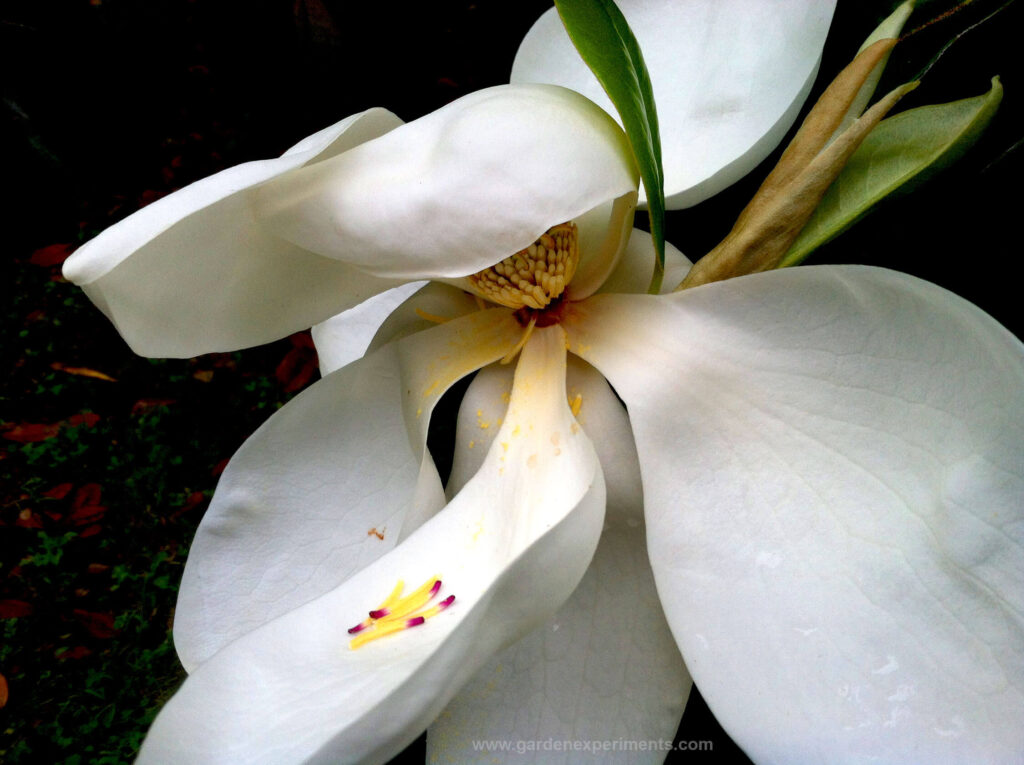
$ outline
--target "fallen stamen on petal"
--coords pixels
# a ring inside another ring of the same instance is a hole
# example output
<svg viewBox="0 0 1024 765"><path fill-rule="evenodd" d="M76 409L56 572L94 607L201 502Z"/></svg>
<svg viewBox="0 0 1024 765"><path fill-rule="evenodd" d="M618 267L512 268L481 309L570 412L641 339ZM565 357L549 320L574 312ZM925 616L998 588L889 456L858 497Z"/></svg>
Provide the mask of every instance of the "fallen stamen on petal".
<svg viewBox="0 0 1024 765"><path fill-rule="evenodd" d="M471 284L485 299L515 309L525 308L542 309L561 295L573 277L579 261L579 252L577 228L573 222L567 222L551 228L527 248L510 256L493 266L468 277Z"/></svg>
<svg viewBox="0 0 1024 765"><path fill-rule="evenodd" d="M450 318L440 316L426 312L419 308L415 308L415 313L421 318L436 324L444 324L451 320Z"/></svg>
<svg viewBox="0 0 1024 765"><path fill-rule="evenodd" d="M401 580L380 607L369 612L370 618L348 630L349 634L363 633L350 640L350 649L355 649L375 639L412 627L421 625L429 618L444 610L454 602L455 596L451 595L435 605L423 610L441 589L442 581L439 577L432 577L422 586L404 598L400 597L404 584Z"/></svg>
<svg viewBox="0 0 1024 765"><path fill-rule="evenodd" d="M500 360L500 364L506 365L514 359L525 345L529 339L537 323L537 315L531 317L519 342Z"/></svg>

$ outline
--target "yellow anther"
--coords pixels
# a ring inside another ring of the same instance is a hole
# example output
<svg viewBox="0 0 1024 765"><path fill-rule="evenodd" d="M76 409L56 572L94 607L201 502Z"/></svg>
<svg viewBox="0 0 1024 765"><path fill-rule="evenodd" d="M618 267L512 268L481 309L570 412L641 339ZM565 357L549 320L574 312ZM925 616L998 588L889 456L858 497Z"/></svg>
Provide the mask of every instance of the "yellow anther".
<svg viewBox="0 0 1024 765"><path fill-rule="evenodd" d="M419 308L415 308L415 313L421 318L436 324L442 324L450 321L450 318L440 316L426 312Z"/></svg>
<svg viewBox="0 0 1024 765"><path fill-rule="evenodd" d="M542 309L561 295L572 278L579 262L578 234L576 225L570 221L553 227L543 234L530 246L506 258L499 263L469 277L471 284L487 299L514 309L525 308Z"/></svg>
<svg viewBox="0 0 1024 765"><path fill-rule="evenodd" d="M427 604L433 596L431 590L441 578L435 576L430 579L414 592L391 605L388 614L383 616L379 621L388 622L397 620L409 614Z"/></svg>
<svg viewBox="0 0 1024 765"><path fill-rule="evenodd" d="M404 622L395 622L388 624L378 624L374 626L372 630L359 635L351 640L349 645L350 649L357 649L366 643L396 632L402 631L407 628Z"/></svg>
<svg viewBox="0 0 1024 765"><path fill-rule="evenodd" d="M432 577L417 590L402 599L401 594L404 588L404 582L400 580L392 592L378 608L370 612L369 618L349 629L349 633L355 635L350 642L350 649L356 649L368 642L390 634L423 624L429 618L450 606L456 597L451 595L433 606L425 608L441 589L441 577Z"/></svg>

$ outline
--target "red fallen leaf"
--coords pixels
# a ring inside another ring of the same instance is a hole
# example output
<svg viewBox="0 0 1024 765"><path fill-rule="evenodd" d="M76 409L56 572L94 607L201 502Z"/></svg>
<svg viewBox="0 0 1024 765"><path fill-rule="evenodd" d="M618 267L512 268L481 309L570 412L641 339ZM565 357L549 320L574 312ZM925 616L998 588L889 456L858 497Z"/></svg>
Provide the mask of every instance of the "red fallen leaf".
<svg viewBox="0 0 1024 765"><path fill-rule="evenodd" d="M40 321L46 318L46 312L40 309L35 309L25 316L25 322L33 322Z"/></svg>
<svg viewBox="0 0 1024 765"><path fill-rule="evenodd" d="M76 493L72 505L73 510L77 510L85 506L96 505L99 503L102 492L102 487L97 483L89 483L81 486Z"/></svg>
<svg viewBox="0 0 1024 765"><path fill-rule="evenodd" d="M212 379L214 374L213 370L200 370L193 373L193 377L198 380L205 383L209 383Z"/></svg>
<svg viewBox="0 0 1024 765"><path fill-rule="evenodd" d="M219 476L223 472L226 467L228 463L230 458L224 458L217 463L211 470L211 476Z"/></svg>
<svg viewBox="0 0 1024 765"><path fill-rule="evenodd" d="M55 656L58 660L79 659L91 655L92 651L84 646L76 646L71 648L59 649L55 652Z"/></svg>
<svg viewBox="0 0 1024 765"><path fill-rule="evenodd" d="M88 574L98 574L103 573L109 570L110 566L106 564L92 563L88 565L86 570Z"/></svg>
<svg viewBox="0 0 1024 765"><path fill-rule="evenodd" d="M169 516L170 520L175 520L200 505L205 499L205 495L200 491L195 491L190 493L183 506L176 510Z"/></svg>
<svg viewBox="0 0 1024 765"><path fill-rule="evenodd" d="M296 333L289 338L293 347L285 356L275 370L275 377L282 384L284 392L291 393L299 390L309 383L318 370L318 358L311 337L308 333Z"/></svg>
<svg viewBox="0 0 1024 765"><path fill-rule="evenodd" d="M68 426L73 427L83 426L92 427L101 419L99 415L92 412L85 412L73 415L64 421Z"/></svg>
<svg viewBox="0 0 1024 765"><path fill-rule="evenodd" d="M78 489L72 503L72 510L69 519L74 525L84 525L93 523L101 519L107 510L107 507L99 504L101 499L102 487L94 482L82 486ZM82 535L86 535L83 530Z"/></svg>
<svg viewBox="0 0 1024 765"><path fill-rule="evenodd" d="M92 612L81 609L74 609L73 613L91 635L97 638L104 639L108 639L116 636L120 631L114 627L114 618L110 613Z"/></svg>
<svg viewBox="0 0 1024 765"><path fill-rule="evenodd" d="M169 192L165 191L160 191L149 189L143 191L139 197L139 207L145 206L165 196Z"/></svg>
<svg viewBox="0 0 1024 765"><path fill-rule="evenodd" d="M52 362L49 367L57 371L62 371L74 375L88 377L112 382L116 382L116 379L102 372L85 367L76 367L64 365L62 362Z"/></svg>
<svg viewBox="0 0 1024 765"><path fill-rule="evenodd" d="M15 525L24 528L43 528L44 524L38 514L27 508L20 511Z"/></svg>
<svg viewBox="0 0 1024 765"><path fill-rule="evenodd" d="M42 493L42 496L59 500L65 498L70 492L73 487L73 483L62 483Z"/></svg>
<svg viewBox="0 0 1024 765"><path fill-rule="evenodd" d="M131 411L131 416L136 416L147 413L154 409L167 406L176 403L176 399L154 398L143 398L137 400L133 405Z"/></svg>
<svg viewBox="0 0 1024 765"><path fill-rule="evenodd" d="M311 333L308 331L304 331L289 336L289 341L292 343L293 347L302 348L315 349L315 345L312 339Z"/></svg>
<svg viewBox="0 0 1024 765"><path fill-rule="evenodd" d="M94 536L102 531L102 526L97 524L87 527L79 532L79 537L86 538Z"/></svg>
<svg viewBox="0 0 1024 765"><path fill-rule="evenodd" d="M0 709L6 706L9 699L9 688L8 683L4 675L0 672Z"/></svg>
<svg viewBox="0 0 1024 765"><path fill-rule="evenodd" d="M1 434L3 438L20 443L35 443L55 437L58 433L60 428L60 423L50 424L18 423L20 424L6 423L2 426L5 431Z"/></svg>
<svg viewBox="0 0 1024 765"><path fill-rule="evenodd" d="M30 257L29 262L34 265L48 267L62 264L69 256L74 249L73 245L66 243L54 244L34 251Z"/></svg>
<svg viewBox="0 0 1024 765"><path fill-rule="evenodd" d="M29 603L25 601L10 599L0 600L0 618L10 619L17 618L31 614L33 610L33 606Z"/></svg>

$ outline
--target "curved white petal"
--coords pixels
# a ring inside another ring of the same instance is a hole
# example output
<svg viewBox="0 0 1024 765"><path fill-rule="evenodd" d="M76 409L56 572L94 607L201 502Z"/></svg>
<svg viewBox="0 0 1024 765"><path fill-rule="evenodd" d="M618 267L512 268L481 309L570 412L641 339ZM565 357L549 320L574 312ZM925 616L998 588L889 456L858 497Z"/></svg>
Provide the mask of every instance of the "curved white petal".
<svg viewBox="0 0 1024 765"><path fill-rule="evenodd" d="M320 370L323 377L363 356L381 325L396 308L427 283L421 281L408 283L381 293L312 327L311 334L318 356Z"/></svg>
<svg viewBox="0 0 1024 765"><path fill-rule="evenodd" d="M662 762L666 751L655 747L641 751L626 748L638 741L672 741L692 685L658 601L644 539L642 495L635 447L625 411L602 377L590 366L571 356L566 386L570 402L580 395L577 421L592 439L604 472L608 495L606 521L594 560L576 591L552 619L489 661L454 699L428 731L428 762L490 763L500 761L555 763L579 761L623 763ZM452 481L462 481L480 465L492 428L479 427L503 419L511 386L511 369L493 364L480 371L467 392L460 415L459 439ZM549 741L574 742L591 750L555 752L542 746ZM513 751L487 751L482 742L507 742Z"/></svg>
<svg viewBox="0 0 1024 765"><path fill-rule="evenodd" d="M384 109L373 109L348 118L300 142L278 159L244 163L192 184L145 207L83 245L64 263L64 276L78 284L113 323L134 351L149 356L187 357L213 351L225 351L264 343L304 329L399 282L372 276L279 239L263 228L252 203L255 190L291 169L323 161L394 129L402 121Z"/></svg>
<svg viewBox="0 0 1024 765"><path fill-rule="evenodd" d="M174 623L174 641L182 663L189 672L234 639L327 592L389 550L417 524L445 504L437 472L424 446L432 408L452 383L509 351L523 331L506 310L477 313L387 346L321 380L284 407L251 436L230 461L193 542L182 581Z"/></svg>
<svg viewBox="0 0 1024 765"><path fill-rule="evenodd" d="M144 745L139 762L381 762L397 752L427 726L457 690L489 656L550 615L575 589L596 548L604 513L603 480L592 445L581 432L572 432L573 418L565 403L565 333L555 327L536 332L522 352L502 439L508 450L496 444L482 469L451 504L399 546L359 572L336 589L233 642L197 670L159 714ZM440 595L455 594L454 604L418 627L350 649L346 629L357 622L403 579L411 588L438 575L444 582Z"/></svg>
<svg viewBox="0 0 1024 765"><path fill-rule="evenodd" d="M600 296L579 307L570 330L572 346L607 375L629 408L642 468L651 556L659 593L688 666L714 713L738 743L758 762L1014 762L1024 757L1024 441L1024 352L1020 343L983 312L946 291L903 274L862 267L813 267L755 274L663 297Z"/></svg>
<svg viewBox="0 0 1024 765"><path fill-rule="evenodd" d="M306 249L348 262L376 276L409 279L465 276L491 266L527 246L550 227L575 218L600 205L622 197L634 202L638 176L626 136L600 108L574 92L549 85L495 87L472 93L428 115L332 159L276 179L260 193L260 214L276 234Z"/></svg>
<svg viewBox="0 0 1024 765"><path fill-rule="evenodd" d="M645 294L650 284L655 262L655 253L652 238L648 232L638 229L633 229L628 245L615 269L601 286L599 292L610 293ZM670 292L683 280L693 264L684 254L669 242L665 242L665 268L661 292L663 294Z"/></svg>
<svg viewBox="0 0 1024 765"><path fill-rule="evenodd" d="M766 3L755 0L694 0L667 2L619 0L618 4L638 40L651 77L659 118L665 179L666 202L669 209L687 208L717 193L749 172L776 147L795 119L813 83L836 1L832 0L788 0ZM554 8L537 20L517 52L511 78L513 83L546 82L570 87L595 101L613 115L618 114L572 45Z"/></svg>

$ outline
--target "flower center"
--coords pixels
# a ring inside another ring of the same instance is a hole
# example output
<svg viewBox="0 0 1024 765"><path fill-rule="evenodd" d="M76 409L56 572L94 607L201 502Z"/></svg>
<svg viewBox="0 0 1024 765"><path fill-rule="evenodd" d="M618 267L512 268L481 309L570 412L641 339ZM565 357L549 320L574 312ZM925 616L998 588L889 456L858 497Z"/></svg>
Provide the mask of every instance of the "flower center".
<svg viewBox="0 0 1024 765"><path fill-rule="evenodd" d="M567 222L551 228L528 247L506 258L496 265L470 276L469 280L482 296L491 301L515 309L527 308L542 309L562 294L575 273L579 260L579 252L577 228L573 222Z"/></svg>

